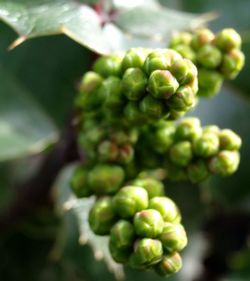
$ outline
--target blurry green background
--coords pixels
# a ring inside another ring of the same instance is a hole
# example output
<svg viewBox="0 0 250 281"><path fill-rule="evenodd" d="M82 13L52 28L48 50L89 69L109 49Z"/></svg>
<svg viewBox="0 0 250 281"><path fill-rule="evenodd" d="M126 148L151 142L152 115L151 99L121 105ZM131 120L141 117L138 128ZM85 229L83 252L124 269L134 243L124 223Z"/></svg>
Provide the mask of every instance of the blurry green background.
<svg viewBox="0 0 250 281"><path fill-rule="evenodd" d="M40 154L33 156L24 157L25 155L35 153L45 149L45 154L50 151L60 132L64 132L72 113L73 101L79 79L84 72L90 67L95 56L92 52L63 35L37 38L26 42L11 51L7 51L8 46L16 39L16 32L0 21L0 180L0 265L0 281L52 281L56 280L65 281L115 280L113 275L109 272L104 262L96 261L89 246L79 246L78 241L79 236L76 218L70 212L61 218L54 210L53 200L49 199L16 224L1 226L1 213L5 215L17 194L22 194L22 183L34 174L44 156ZM184 252L184 268L179 274L168 280L185 281L203 281L210 280L245 281L250 280L250 156L250 21L249 17L250 1L246 0L235 1L231 0L214 1L188 0L184 1L168 0L160 2L167 7L187 12L198 13L216 12L219 16L208 25L215 31L225 27L234 27L243 36L243 50L246 56L246 67L234 82L226 83L221 93L212 100L201 101L197 109L189 115L198 115L204 125L214 123L234 130L243 138L242 159L239 171L230 178L215 178L201 186L166 186L167 193L175 199L181 209L190 239L189 245ZM141 279L148 280L162 280L152 273L139 273L126 268L126 281ZM60 187L60 180L55 189Z"/></svg>

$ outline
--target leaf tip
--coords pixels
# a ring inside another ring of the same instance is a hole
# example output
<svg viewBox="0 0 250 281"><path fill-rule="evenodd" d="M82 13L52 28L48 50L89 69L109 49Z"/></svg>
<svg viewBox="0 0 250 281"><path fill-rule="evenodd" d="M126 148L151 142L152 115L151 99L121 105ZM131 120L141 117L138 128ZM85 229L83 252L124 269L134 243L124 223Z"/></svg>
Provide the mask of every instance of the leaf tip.
<svg viewBox="0 0 250 281"><path fill-rule="evenodd" d="M27 36L23 36L19 37L12 43L11 44L8 48L9 51L13 50L15 48L21 44L25 41L27 40Z"/></svg>

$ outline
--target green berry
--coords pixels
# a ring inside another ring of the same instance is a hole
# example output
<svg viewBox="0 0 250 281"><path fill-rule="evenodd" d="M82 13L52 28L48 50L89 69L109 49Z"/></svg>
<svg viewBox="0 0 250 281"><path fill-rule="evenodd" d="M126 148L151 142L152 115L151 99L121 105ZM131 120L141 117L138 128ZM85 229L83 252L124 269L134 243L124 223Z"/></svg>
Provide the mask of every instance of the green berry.
<svg viewBox="0 0 250 281"><path fill-rule="evenodd" d="M108 235L112 226L115 222L116 221L116 217L112 206L112 202L111 198L107 197L106 197L99 199L93 206L90 211L88 220L91 228L94 233L98 235Z"/></svg>
<svg viewBox="0 0 250 281"><path fill-rule="evenodd" d="M245 61L245 57L243 53L240 50L234 49L228 53L224 55L221 67L221 71L225 78L228 79L234 79L239 73L242 69L244 65Z"/></svg>
<svg viewBox="0 0 250 281"><path fill-rule="evenodd" d="M125 71L125 72L122 79L123 92L128 99L132 101L136 101L140 99L145 93L147 82L147 78L146 76L140 68L130 68Z"/></svg>
<svg viewBox="0 0 250 281"><path fill-rule="evenodd" d="M93 66L93 70L102 76L102 77L107 78L110 76L120 76L121 70L121 68L122 56L118 54L115 54L107 56L102 56L96 60L96 61Z"/></svg>
<svg viewBox="0 0 250 281"><path fill-rule="evenodd" d="M220 148L222 150L239 150L241 146L242 142L240 137L235 133L232 130L228 129L224 129L219 132Z"/></svg>
<svg viewBox="0 0 250 281"><path fill-rule="evenodd" d="M128 221L124 220L120 220L115 224L112 226L110 233L110 241L114 246L115 244L116 248L121 249L131 248L133 244L135 237L135 233L134 229L133 224Z"/></svg>
<svg viewBox="0 0 250 281"><path fill-rule="evenodd" d="M169 253L178 252L182 250L186 247L188 241L187 240L187 236L184 227L180 224L174 224L166 222L164 225L163 231L159 237L159 238L162 243L164 250Z"/></svg>
<svg viewBox="0 0 250 281"><path fill-rule="evenodd" d="M206 45L202 47L201 47L198 52L197 55L197 59L198 63L202 65L203 67L211 69L217 68L221 63L222 61L222 55L221 51L217 48L211 45Z"/></svg>
<svg viewBox="0 0 250 281"><path fill-rule="evenodd" d="M160 276L167 277L171 276L173 274L177 273L182 267L182 260L180 255L176 252L171 254L163 256L162 260L156 265L155 269L156 271Z"/></svg>
<svg viewBox="0 0 250 281"><path fill-rule="evenodd" d="M208 29L198 29L193 35L193 37L191 41L191 45L193 49L197 51L203 46L209 44L211 44L214 39L215 36L214 36L213 32Z"/></svg>
<svg viewBox="0 0 250 281"><path fill-rule="evenodd" d="M200 137L202 133L202 131L201 124L199 119L194 117L190 117L182 120L177 126L175 136L176 140L187 140L192 141Z"/></svg>
<svg viewBox="0 0 250 281"><path fill-rule="evenodd" d="M212 173L217 174L224 176L228 176L234 173L238 168L240 160L240 156L238 152L236 151L230 151L222 150L215 156L210 159L209 160L208 165L209 169Z"/></svg>
<svg viewBox="0 0 250 281"><path fill-rule="evenodd" d="M168 110L167 106L163 104L163 102L154 98L149 95L145 96L140 103L140 110L149 118L155 119L159 119L162 118L168 114Z"/></svg>
<svg viewBox="0 0 250 281"><path fill-rule="evenodd" d="M182 141L175 144L171 147L169 152L170 154L170 158L173 163L179 166L184 167L188 165L191 160L193 156L192 151L192 147L190 142L188 141Z"/></svg>
<svg viewBox="0 0 250 281"><path fill-rule="evenodd" d="M220 145L218 136L217 135L217 134L210 132L206 133L203 133L203 134L200 138L196 139L193 143L193 150L195 155L205 158L212 156L218 153Z"/></svg>
<svg viewBox="0 0 250 281"><path fill-rule="evenodd" d="M112 194L116 192L119 189L123 182L125 177L124 171L120 166L114 165L98 164L89 172L88 181L89 185L93 192L99 195L106 194Z"/></svg>
<svg viewBox="0 0 250 281"><path fill-rule="evenodd" d="M161 215L163 219L165 222L178 223L181 221L181 216L178 208L176 205L170 198L161 196L163 197L155 197L149 200L149 208L157 210Z"/></svg>
<svg viewBox="0 0 250 281"><path fill-rule="evenodd" d="M125 71L129 68L141 68L141 70L143 66L146 58L150 50L145 49L141 48L130 48L126 53L122 61L122 70Z"/></svg>
<svg viewBox="0 0 250 281"><path fill-rule="evenodd" d="M70 183L71 188L75 195L75 196L79 198L86 197L90 196L92 193L88 185L87 178L88 180L88 171L84 166L80 165L76 167L73 173Z"/></svg>
<svg viewBox="0 0 250 281"><path fill-rule="evenodd" d="M139 269L144 269L157 263L162 259L163 253L162 243L159 240L147 238L143 238L136 241L134 248L134 252L130 257L129 264L132 268Z"/></svg>
<svg viewBox="0 0 250 281"><path fill-rule="evenodd" d="M142 237L153 238L154 238L161 234L163 229L164 222L162 217L160 213L156 210L152 209L147 209L136 213L134 219L134 225L136 234Z"/></svg>
<svg viewBox="0 0 250 281"><path fill-rule="evenodd" d="M199 183L205 180L209 177L210 173L208 170L206 163L202 160L196 160L196 161L189 164L187 169L188 175L189 180L193 183Z"/></svg>
<svg viewBox="0 0 250 281"><path fill-rule="evenodd" d="M137 179L132 182L133 184L133 185L137 186L142 187L147 191L149 199L158 196L163 196L164 194L164 186L162 182L153 178L145 178L143 179Z"/></svg>
<svg viewBox="0 0 250 281"><path fill-rule="evenodd" d="M217 94L220 90L223 82L223 78L221 74L216 71L212 70L203 69L201 68L198 73L199 89L198 94L199 96L208 97L212 97Z"/></svg>
<svg viewBox="0 0 250 281"><path fill-rule="evenodd" d="M135 213L145 209L148 207L148 196L147 192L144 188L136 186L127 186L122 188L117 192L113 198L113 205L116 212L120 217L124 218L128 218L133 217Z"/></svg>
<svg viewBox="0 0 250 281"><path fill-rule="evenodd" d="M224 29L217 34L216 35L215 40L214 42L217 47L224 51L229 51L235 48L240 48L241 46L241 39L240 35L233 29L231 28L228 28Z"/></svg>

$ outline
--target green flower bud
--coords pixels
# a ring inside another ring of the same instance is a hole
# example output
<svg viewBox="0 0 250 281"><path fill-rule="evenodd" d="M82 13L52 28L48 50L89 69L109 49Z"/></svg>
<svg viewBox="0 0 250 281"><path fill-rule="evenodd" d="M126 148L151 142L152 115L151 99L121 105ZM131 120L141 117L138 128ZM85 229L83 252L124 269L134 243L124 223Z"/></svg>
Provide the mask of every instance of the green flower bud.
<svg viewBox="0 0 250 281"><path fill-rule="evenodd" d="M170 43L170 47L173 48L179 45L190 45L192 38L192 34L188 32L177 32L179 33L175 33L172 37Z"/></svg>
<svg viewBox="0 0 250 281"><path fill-rule="evenodd" d="M188 178L187 174L186 169L185 169L170 162L167 162L166 165L167 179L168 179L173 182L183 182L188 180Z"/></svg>
<svg viewBox="0 0 250 281"><path fill-rule="evenodd" d="M219 134L220 145L220 149L223 150L239 150L241 146L242 142L240 137L235 133L232 130L228 129L223 129L225 130L221 130Z"/></svg>
<svg viewBox="0 0 250 281"><path fill-rule="evenodd" d="M162 182L153 178L147 178L143 179L137 179L132 182L133 184L134 185L142 187L147 191L149 199L158 196L163 196L164 194L164 186Z"/></svg>
<svg viewBox="0 0 250 281"><path fill-rule="evenodd" d="M167 70L156 70L151 73L151 74L149 78L148 87L149 92L151 93L154 98L159 99L167 99L173 95L176 91L179 86L178 82L172 74Z"/></svg>
<svg viewBox="0 0 250 281"><path fill-rule="evenodd" d="M157 210L161 215L164 221L167 222L176 223L180 223L181 219L181 215L179 210L175 203L170 198L166 197L155 197L149 200L149 208Z"/></svg>
<svg viewBox="0 0 250 281"><path fill-rule="evenodd" d="M134 248L134 252L130 257L129 261L129 265L133 268L138 269L144 269L157 263L162 259L163 251L162 244L159 240L147 238L143 238L136 241Z"/></svg>
<svg viewBox="0 0 250 281"><path fill-rule="evenodd" d="M116 130L113 132L112 133L111 137L113 141L120 145L123 144L129 143L134 144L137 142L139 136L139 132L137 128L132 128L128 130L124 131L125 130L119 130L117 127Z"/></svg>
<svg viewBox="0 0 250 281"><path fill-rule="evenodd" d="M116 221L116 217L112 206L112 202L111 198L107 197L106 197L99 199L93 206L90 211L88 220L91 228L94 233L98 235L108 235L112 226L115 222Z"/></svg>
<svg viewBox="0 0 250 281"><path fill-rule="evenodd" d="M209 125L204 127L203 128L203 134L208 133L213 133L219 135L220 131L219 127L215 125Z"/></svg>
<svg viewBox="0 0 250 281"><path fill-rule="evenodd" d="M141 110L144 114L150 118L153 118L158 119L162 118L168 114L168 110L167 106L163 104L163 102L158 100L154 98L149 95L147 95L147 96L143 98L139 105Z"/></svg>
<svg viewBox="0 0 250 281"><path fill-rule="evenodd" d="M180 118L184 115L185 115L186 111L179 111L174 109L170 109L169 115L168 116L168 120L176 120Z"/></svg>
<svg viewBox="0 0 250 281"><path fill-rule="evenodd" d="M187 72L184 78L183 79L182 84L189 84L193 82L193 83L197 80L198 72L196 66L192 63L193 62L187 59L183 59L183 62L184 60L187 67ZM197 89L196 89L192 87L192 88L195 94L197 91Z"/></svg>
<svg viewBox="0 0 250 281"><path fill-rule="evenodd" d="M162 217L160 213L156 210L152 209L147 209L136 213L134 219L134 225L136 234L142 237L153 238L154 238L161 234L163 229L164 222Z"/></svg>
<svg viewBox="0 0 250 281"><path fill-rule="evenodd" d="M170 67L170 71L180 84L183 84L187 79L188 74L189 76L190 70L190 65L188 60L186 59L179 59L181 60L176 60Z"/></svg>
<svg viewBox="0 0 250 281"><path fill-rule="evenodd" d="M236 151L230 151L222 150L215 156L210 159L209 158L208 167L209 169L212 173L217 174L224 176L228 176L234 173L238 168L240 161L240 156L238 152Z"/></svg>
<svg viewBox="0 0 250 281"><path fill-rule="evenodd" d="M121 72L121 68L122 56L114 54L113 55L105 56L103 56L97 59L93 66L93 70L102 76L102 77L107 78L110 76L119 76Z"/></svg>
<svg viewBox="0 0 250 281"><path fill-rule="evenodd" d="M188 173L188 177L191 182L194 183L198 183L203 181L207 179L210 174L206 165L204 161L202 160L198 160L188 165L188 170L187 168Z"/></svg>
<svg viewBox="0 0 250 281"><path fill-rule="evenodd" d="M209 133L203 133L203 135L199 138L193 141L193 150L195 155L205 158L212 156L218 153L220 144L219 141L218 135L211 132Z"/></svg>
<svg viewBox="0 0 250 281"><path fill-rule="evenodd" d="M116 212L120 217L124 218L128 218L134 216L135 213L142 210L146 209L148 206L148 196L147 192L144 188L135 186L127 186L122 188L117 192L113 198L113 205Z"/></svg>
<svg viewBox="0 0 250 281"><path fill-rule="evenodd" d="M134 150L133 146L132 146L129 144L125 144L121 146L119 150L119 154L118 161L122 164L126 164L132 161L134 157Z"/></svg>
<svg viewBox="0 0 250 281"><path fill-rule="evenodd" d="M132 248L121 248L117 247L117 244L110 240L109 243L109 250L112 257L117 263L121 263L123 264L128 262L132 251Z"/></svg>
<svg viewBox="0 0 250 281"><path fill-rule="evenodd" d="M174 224L166 222L164 225L163 231L159 237L159 238L162 243L164 250L170 253L182 251L186 246L188 241L186 233L184 227L180 224Z"/></svg>
<svg viewBox="0 0 250 281"><path fill-rule="evenodd" d="M212 70L209 70L200 68L198 74L199 88L198 95L200 96L207 97L211 97L215 95L220 91L223 81L222 75L217 72Z"/></svg>
<svg viewBox="0 0 250 281"><path fill-rule="evenodd" d="M121 249L131 248L133 244L135 237L135 233L134 229L133 224L128 221L124 220L120 220L111 228L110 235L110 241L114 246L115 244L116 248Z"/></svg>
<svg viewBox="0 0 250 281"><path fill-rule="evenodd" d="M129 68L142 68L144 64L146 58L150 50L145 49L141 48L131 48L131 49L127 51L122 61L122 70L125 71Z"/></svg>
<svg viewBox="0 0 250 281"><path fill-rule="evenodd" d="M104 103L106 107L113 109L123 105L125 101L125 98L122 92L122 83L120 79L116 77L111 76L104 80L104 81L100 89L99 90L105 98L105 99Z"/></svg>
<svg viewBox="0 0 250 281"><path fill-rule="evenodd" d="M201 124L199 119L194 117L190 117L182 120L177 126L175 136L176 140L187 140L192 141L198 138L202 135L202 131Z"/></svg>
<svg viewBox="0 0 250 281"><path fill-rule="evenodd" d="M211 44L214 39L215 36L214 36L213 32L208 29L200 29L195 32L191 41L191 45L193 49L197 51L198 50L203 46L209 44Z"/></svg>
<svg viewBox="0 0 250 281"><path fill-rule="evenodd" d="M132 101L136 101L140 99L145 93L147 82L147 78L146 76L140 68L130 68L125 71L125 72L122 79L123 91L125 95L128 99Z"/></svg>
<svg viewBox="0 0 250 281"><path fill-rule="evenodd" d="M159 49L152 51L147 57L143 67L145 72L149 75L154 71L157 70L165 70L169 69L170 65L176 60L181 59L181 57L176 51L168 49Z"/></svg>
<svg viewBox="0 0 250 281"><path fill-rule="evenodd" d="M217 34L216 35L214 43L218 47L222 50L225 51L229 51L235 48L240 48L241 46L241 38L239 34L233 29L229 28L225 28L227 29L224 29Z"/></svg>
<svg viewBox="0 0 250 281"><path fill-rule="evenodd" d="M81 198L90 196L92 193L88 185L87 179L88 177L88 171L84 166L80 165L76 167L74 171L70 182L70 186L72 190L76 197Z"/></svg>
<svg viewBox="0 0 250 281"><path fill-rule="evenodd" d="M177 273L182 267L182 261L181 256L177 253L171 253L173 254L165 255L163 258L156 266L155 270L159 275L164 277L168 277L173 274Z"/></svg>
<svg viewBox="0 0 250 281"><path fill-rule="evenodd" d="M119 189L123 182L125 177L124 171L120 166L112 165L98 164L89 172L88 181L90 187L95 193L99 195L106 194L112 194L116 192Z"/></svg>
<svg viewBox="0 0 250 281"><path fill-rule="evenodd" d="M193 156L192 151L192 147L190 142L188 141L182 141L173 145L170 149L169 153L171 161L175 164L179 166L184 167L188 165L191 160Z"/></svg>
<svg viewBox="0 0 250 281"><path fill-rule="evenodd" d="M175 46L173 49L176 51L184 58L191 60L192 62L196 62L196 54L190 46L182 44Z"/></svg>
<svg viewBox="0 0 250 281"><path fill-rule="evenodd" d="M225 55L224 55L222 63L221 70L222 73L226 79L234 79L242 69L244 65L245 61L245 57L243 53L240 50L234 49L228 53Z"/></svg>
<svg viewBox="0 0 250 281"><path fill-rule="evenodd" d="M82 79L80 86L80 92L83 93L90 93L94 91L100 87L103 81L103 78L98 74L94 72L90 71L86 73L85 73Z"/></svg>
<svg viewBox="0 0 250 281"><path fill-rule="evenodd" d="M135 102L128 102L124 109L124 114L127 120L131 123L135 125L137 125L144 124L148 122L148 118L144 113L140 111L139 106L139 104Z"/></svg>
<svg viewBox="0 0 250 281"><path fill-rule="evenodd" d="M119 154L119 150L118 146L114 143L108 140L104 140L106 141L101 142L99 146L98 147L98 151L99 159L102 161L113 161L117 160Z"/></svg>
<svg viewBox="0 0 250 281"><path fill-rule="evenodd" d="M197 55L197 60L203 67L212 69L216 68L221 64L222 60L222 55L221 51L217 48L211 45L206 45L202 47L201 47L198 52Z"/></svg>

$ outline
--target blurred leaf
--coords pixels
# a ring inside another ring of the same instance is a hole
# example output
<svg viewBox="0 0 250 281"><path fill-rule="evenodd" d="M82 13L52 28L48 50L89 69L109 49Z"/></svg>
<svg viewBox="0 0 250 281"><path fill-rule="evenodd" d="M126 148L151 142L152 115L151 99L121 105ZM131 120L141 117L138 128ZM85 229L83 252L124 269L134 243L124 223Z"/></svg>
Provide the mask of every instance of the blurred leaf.
<svg viewBox="0 0 250 281"><path fill-rule="evenodd" d="M105 53L109 52L109 46L102 34L102 31L99 18L95 11L87 6L76 2L72 0L58 0L54 1L44 0L35 1L29 0L16 0L12 1L4 0L0 0L0 18L9 25L19 34L19 38L11 46L15 47L29 38L48 35L61 34L65 34L74 40L90 49L100 53Z"/></svg>
<svg viewBox="0 0 250 281"><path fill-rule="evenodd" d="M32 100L25 91L11 75L9 74L0 66L1 95L0 96L0 161L3 161L24 156L31 153L38 153L45 149L50 144L56 140L57 136L56 128L52 122Z"/></svg>
<svg viewBox="0 0 250 281"><path fill-rule="evenodd" d="M144 6L151 7L157 7L158 5L158 1L156 0L146 0L148 1L140 0L127 1L121 0L113 0L113 7L116 9L123 10L132 9L136 7L146 7Z"/></svg>

